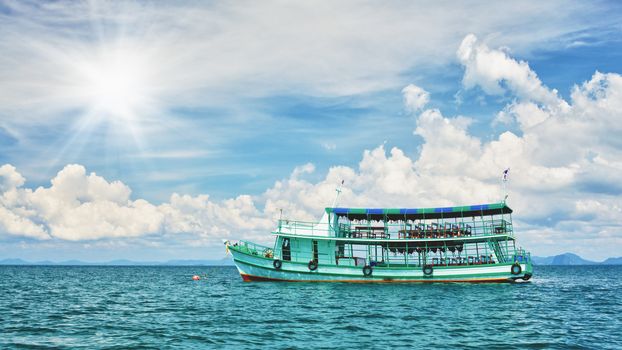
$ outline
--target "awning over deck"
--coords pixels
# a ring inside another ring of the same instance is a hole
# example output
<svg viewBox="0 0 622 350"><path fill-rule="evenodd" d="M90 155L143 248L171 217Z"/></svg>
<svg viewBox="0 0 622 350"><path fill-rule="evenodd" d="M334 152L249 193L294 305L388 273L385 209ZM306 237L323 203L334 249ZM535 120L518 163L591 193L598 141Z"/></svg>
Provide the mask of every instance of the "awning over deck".
<svg viewBox="0 0 622 350"><path fill-rule="evenodd" d="M505 203L495 203L493 204L488 204L464 206L433 208L350 208L326 208L327 213L332 213L338 216L356 220L409 220L431 219L444 218L455 218L506 214L512 213L512 209L508 207Z"/></svg>

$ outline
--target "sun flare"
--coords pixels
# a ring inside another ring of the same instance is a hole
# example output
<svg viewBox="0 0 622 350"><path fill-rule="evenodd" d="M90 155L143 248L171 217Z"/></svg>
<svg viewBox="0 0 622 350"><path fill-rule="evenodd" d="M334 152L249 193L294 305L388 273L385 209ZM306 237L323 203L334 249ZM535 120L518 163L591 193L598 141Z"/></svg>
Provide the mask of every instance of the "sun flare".
<svg viewBox="0 0 622 350"><path fill-rule="evenodd" d="M134 51L117 49L91 58L81 64L82 77L81 88L86 100L89 110L99 118L111 121L125 121L138 118L141 111L147 109L151 100L149 78L149 61Z"/></svg>

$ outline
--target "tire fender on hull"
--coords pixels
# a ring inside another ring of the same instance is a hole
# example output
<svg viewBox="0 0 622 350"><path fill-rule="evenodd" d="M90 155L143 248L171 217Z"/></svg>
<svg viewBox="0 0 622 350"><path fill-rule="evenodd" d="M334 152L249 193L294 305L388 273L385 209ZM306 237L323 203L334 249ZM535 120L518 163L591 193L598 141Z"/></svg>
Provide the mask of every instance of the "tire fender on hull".
<svg viewBox="0 0 622 350"><path fill-rule="evenodd" d="M273 267L277 270L281 269L282 265L282 264L281 260L277 259L276 258L273 262Z"/></svg>

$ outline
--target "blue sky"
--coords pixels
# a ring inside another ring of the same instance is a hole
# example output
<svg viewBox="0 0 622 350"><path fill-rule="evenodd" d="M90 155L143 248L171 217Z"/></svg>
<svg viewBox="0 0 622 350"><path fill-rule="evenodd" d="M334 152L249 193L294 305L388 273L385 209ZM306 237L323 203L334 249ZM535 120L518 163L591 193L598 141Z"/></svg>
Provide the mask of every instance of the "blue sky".
<svg viewBox="0 0 622 350"><path fill-rule="evenodd" d="M538 256L573 251L594 259L621 255L620 186L616 185L622 150L615 133L621 114L617 85L622 63L622 8L617 2L513 2L494 4L484 2L375 4L366 2L318 3L247 2L202 4L134 2L47 3L7 1L0 3L0 167L0 195L0 258L105 260L119 258L142 260L222 257L221 239L247 238L266 243L278 208L292 218L315 219L330 202L334 186L346 177L343 206L407 206L467 204L496 200L499 190L497 174L507 166L513 168L510 203L515 209L519 239ZM415 106L408 103L406 85L420 88L428 102Z"/></svg>

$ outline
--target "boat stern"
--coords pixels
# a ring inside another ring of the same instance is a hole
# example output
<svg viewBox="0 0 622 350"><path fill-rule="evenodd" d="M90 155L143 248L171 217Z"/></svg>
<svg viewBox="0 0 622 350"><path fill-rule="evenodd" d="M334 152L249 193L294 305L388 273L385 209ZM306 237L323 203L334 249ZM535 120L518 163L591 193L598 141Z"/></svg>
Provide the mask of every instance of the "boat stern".
<svg viewBox="0 0 622 350"><path fill-rule="evenodd" d="M521 249L519 254L514 256L514 263L511 268L512 280L516 281L519 280L526 281L530 280L533 275L533 266L531 257L529 252L525 252L525 251Z"/></svg>

